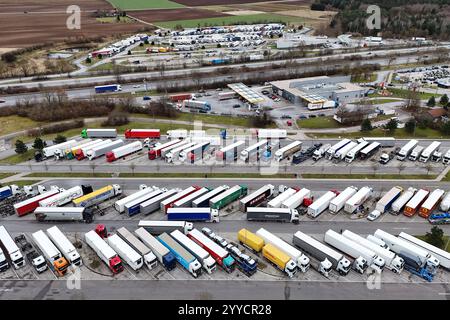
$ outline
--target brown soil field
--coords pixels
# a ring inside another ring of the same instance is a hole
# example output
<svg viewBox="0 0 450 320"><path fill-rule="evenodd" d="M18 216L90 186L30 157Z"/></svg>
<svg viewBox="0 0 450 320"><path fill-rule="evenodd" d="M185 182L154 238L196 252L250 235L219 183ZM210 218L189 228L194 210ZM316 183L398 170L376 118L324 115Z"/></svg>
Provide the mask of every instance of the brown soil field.
<svg viewBox="0 0 450 320"><path fill-rule="evenodd" d="M209 10L199 9L195 9L182 8L178 9L161 9L149 10L127 11L128 15L147 22L158 22L165 21L184 20L192 19L207 18L220 17L227 16L227 14L213 11Z"/></svg>
<svg viewBox="0 0 450 320"><path fill-rule="evenodd" d="M75 1L71 0L47 0L43 1L33 0L24 0L20 1L14 0L2 0L0 3L0 13L22 12L26 11L31 12L49 12L54 11L65 12L67 7L74 4L79 6L82 11L90 10L103 9L112 9L112 6L108 2L101 0L79 0Z"/></svg>
<svg viewBox="0 0 450 320"><path fill-rule="evenodd" d="M269 0L171 0L174 2L180 3L180 4L188 6L206 6L221 5L238 4L251 3L262 2L266 2Z"/></svg>
<svg viewBox="0 0 450 320"><path fill-rule="evenodd" d="M298 5L289 3L291 2L284 3L278 2L276 3L263 3L257 4L259 3L241 4L227 6L233 9L246 10L251 10L267 12L287 11L292 10L297 10L301 7L297 4ZM308 5L304 5L305 8Z"/></svg>

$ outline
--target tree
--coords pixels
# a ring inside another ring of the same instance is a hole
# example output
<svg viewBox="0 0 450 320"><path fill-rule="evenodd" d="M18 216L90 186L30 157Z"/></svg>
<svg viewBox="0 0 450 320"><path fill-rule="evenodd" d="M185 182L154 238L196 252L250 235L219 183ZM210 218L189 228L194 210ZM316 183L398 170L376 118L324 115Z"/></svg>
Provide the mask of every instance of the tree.
<svg viewBox="0 0 450 320"><path fill-rule="evenodd" d="M92 61L90 57L87 57L85 61L87 64L90 64Z"/></svg>
<svg viewBox="0 0 450 320"><path fill-rule="evenodd" d="M396 119L391 119L386 125L386 129L388 129L391 134L393 134L397 128L398 127L398 123Z"/></svg>
<svg viewBox="0 0 450 320"><path fill-rule="evenodd" d="M127 54L129 55L133 54L131 52L131 50L128 50Z"/></svg>
<svg viewBox="0 0 450 320"><path fill-rule="evenodd" d="M439 101L442 106L446 106L449 102L449 98L448 98L447 94L443 94L445 95L441 96L440 101Z"/></svg>
<svg viewBox="0 0 450 320"><path fill-rule="evenodd" d="M435 97L433 96L431 97L430 97L427 103L427 106L430 107L434 107L436 103Z"/></svg>
<svg viewBox="0 0 450 320"><path fill-rule="evenodd" d="M28 148L25 143L21 140L17 140L15 143L15 152L18 154L23 154L27 152Z"/></svg>
<svg viewBox="0 0 450 320"><path fill-rule="evenodd" d="M406 132L411 134L414 133L416 126L416 121L413 119L411 119L405 123L405 130Z"/></svg>
<svg viewBox="0 0 450 320"><path fill-rule="evenodd" d="M65 136L58 134L53 141L54 144L59 144L67 141L67 138Z"/></svg>
<svg viewBox="0 0 450 320"><path fill-rule="evenodd" d="M41 150L46 147L46 142L44 141L39 137L37 137L34 141L33 145L32 147L36 150Z"/></svg>
<svg viewBox="0 0 450 320"><path fill-rule="evenodd" d="M425 237L425 241L439 248L443 248L445 243L444 238L444 234L443 230L436 226L433 226L430 231L431 232L427 232Z"/></svg>
<svg viewBox="0 0 450 320"><path fill-rule="evenodd" d="M370 119L364 119L362 123L361 124L361 131L365 132L373 130L372 129L372 127Z"/></svg>

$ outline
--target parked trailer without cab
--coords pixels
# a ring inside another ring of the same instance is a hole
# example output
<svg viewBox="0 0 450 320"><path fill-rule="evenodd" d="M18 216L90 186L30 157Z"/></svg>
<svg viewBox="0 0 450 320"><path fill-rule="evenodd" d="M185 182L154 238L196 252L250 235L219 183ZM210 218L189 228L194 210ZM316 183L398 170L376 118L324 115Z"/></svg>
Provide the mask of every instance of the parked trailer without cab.
<svg viewBox="0 0 450 320"><path fill-rule="evenodd" d="M13 265L16 270L24 266L25 266L25 261L23 256L20 250L17 245L12 238L9 233L2 224L0 227L0 243L1 247L0 252L3 251L2 253L7 255L7 260ZM5 263L2 265L5 266Z"/></svg>
<svg viewBox="0 0 450 320"><path fill-rule="evenodd" d="M15 204L13 206L15 212L19 217L28 214L32 212L39 206L39 202L43 200L53 196L60 192L60 190L55 188L55 189L50 190L36 196Z"/></svg>
<svg viewBox="0 0 450 320"><path fill-rule="evenodd" d="M295 209L302 205L303 202L305 198L310 198L311 196L311 192L309 189L303 188L301 190L296 193L291 197L284 201L281 206L283 208Z"/></svg>
<svg viewBox="0 0 450 320"><path fill-rule="evenodd" d="M268 184L241 199L239 203L239 207L240 211L245 212L246 212L247 207L255 207L262 203L262 202L266 200L272 195L275 188L272 184Z"/></svg>
<svg viewBox="0 0 450 320"><path fill-rule="evenodd" d="M247 162L249 161L253 154L257 155L257 159L259 159L262 152L263 151L264 151L268 144L268 140L264 139L263 139L241 151L240 156L241 160Z"/></svg>
<svg viewBox="0 0 450 320"><path fill-rule="evenodd" d="M351 197L357 193L358 189L357 187L351 186L349 187L348 187L337 196L333 199L330 201L329 208L329 212L333 214L337 214L342 208L344 208L345 204Z"/></svg>
<svg viewBox="0 0 450 320"><path fill-rule="evenodd" d="M315 218L317 217L324 211L329 207L330 203L336 196L336 192L334 191L328 191L318 199L311 204L307 209L307 213L309 217Z"/></svg>
<svg viewBox="0 0 450 320"><path fill-rule="evenodd" d="M148 194L152 193L156 187L147 187L134 193L119 200L118 200L114 203L114 207L119 213L123 213L125 210L125 204L126 204L132 201Z"/></svg>
<svg viewBox="0 0 450 320"><path fill-rule="evenodd" d="M363 187L346 202L344 206L344 211L347 213L353 214L360 206L362 206L365 201L372 195L373 189L367 186Z"/></svg>
<svg viewBox="0 0 450 320"><path fill-rule="evenodd" d="M115 129L83 129L81 133L81 137L84 138L116 138L117 136L117 130Z"/></svg>
<svg viewBox="0 0 450 320"><path fill-rule="evenodd" d="M240 140L222 148L216 152L216 160L221 161L228 162L232 162L237 160L238 159L241 152L245 146L245 142L244 140Z"/></svg>
<svg viewBox="0 0 450 320"><path fill-rule="evenodd" d="M34 212L37 221L41 222L54 221L71 221L84 222L89 223L93 221L93 213L90 209L82 207L37 207Z"/></svg>
<svg viewBox="0 0 450 320"><path fill-rule="evenodd" d="M157 188L152 190L152 192L133 200L125 204L125 210L124 212L130 217L140 213L141 211L141 204L149 200L158 196L168 190L164 188L161 189Z"/></svg>
<svg viewBox="0 0 450 320"><path fill-rule="evenodd" d="M117 252L120 258L128 264L135 271L139 269L143 266L143 257L121 238L116 234L107 237L107 241L111 248Z"/></svg>
<svg viewBox="0 0 450 320"><path fill-rule="evenodd" d="M81 197L74 199L72 202L75 207L91 207L96 205L109 199L119 195L123 192L119 185L113 184L114 185L109 185L94 191Z"/></svg>
<svg viewBox="0 0 450 320"><path fill-rule="evenodd" d="M436 207L438 207L439 203L444 195L445 191L441 189L436 189L431 193L427 199L422 205L419 210L419 216L423 217L424 218L428 218L432 212Z"/></svg>
<svg viewBox="0 0 450 320"><path fill-rule="evenodd" d="M414 215L425 201L429 194L429 191L424 189L420 189L407 203L403 212L404 215L410 217Z"/></svg>
<svg viewBox="0 0 450 320"><path fill-rule="evenodd" d="M418 145L419 141L414 139L412 139L403 146L400 150L397 155L397 160L402 161L406 159L411 153L414 148Z"/></svg>
<svg viewBox="0 0 450 320"><path fill-rule="evenodd" d="M394 202L391 207L390 213L395 215L399 214L401 210L403 210L404 207L410 200L415 194L418 190L412 187L409 187L404 193L400 195L400 197L396 200Z"/></svg>
<svg viewBox="0 0 450 320"><path fill-rule="evenodd" d="M175 148L180 145L179 144L183 142L183 141L179 139L175 139L162 144L160 144L152 148L148 151L148 156L149 160L154 160L162 156L162 150L163 150L169 151Z"/></svg>
<svg viewBox="0 0 450 320"><path fill-rule="evenodd" d="M160 209L161 205L161 202L171 197L179 192L179 190L177 189L171 189L140 204L140 212L145 215L151 214L152 213Z"/></svg>
<svg viewBox="0 0 450 320"><path fill-rule="evenodd" d="M105 154L107 163L108 162L112 162L124 157L140 151L144 148L143 147L142 142L138 141L136 141L131 143L117 148L110 151Z"/></svg>
<svg viewBox="0 0 450 320"><path fill-rule="evenodd" d="M126 139L144 139L148 138L153 139L159 139L160 137L160 129L127 129L124 133Z"/></svg>
<svg viewBox="0 0 450 320"><path fill-rule="evenodd" d="M224 192L216 196L209 201L210 205L210 207L214 209L218 209L218 210L228 205L232 202L246 195L248 190L247 186L243 185L236 185Z"/></svg>
<svg viewBox="0 0 450 320"><path fill-rule="evenodd" d="M92 160L99 157L104 155L109 152L124 145L124 143L122 139L117 139L119 140L112 141L106 144L102 144L95 147L86 151L86 157L90 160Z"/></svg>
<svg viewBox="0 0 450 320"><path fill-rule="evenodd" d="M201 196L197 198L192 201L192 206L200 208L201 207L208 207L210 206L209 201L218 195L229 189L229 186L225 185L216 188Z"/></svg>
<svg viewBox="0 0 450 320"><path fill-rule="evenodd" d="M277 208L281 207L282 203L297 192L300 190L297 188L288 188L282 192L277 196L275 198L268 202L268 207L273 208Z"/></svg>
<svg viewBox="0 0 450 320"><path fill-rule="evenodd" d="M372 142L372 143L360 151L360 158L363 160L367 159L377 152L381 147L381 144L378 142Z"/></svg>

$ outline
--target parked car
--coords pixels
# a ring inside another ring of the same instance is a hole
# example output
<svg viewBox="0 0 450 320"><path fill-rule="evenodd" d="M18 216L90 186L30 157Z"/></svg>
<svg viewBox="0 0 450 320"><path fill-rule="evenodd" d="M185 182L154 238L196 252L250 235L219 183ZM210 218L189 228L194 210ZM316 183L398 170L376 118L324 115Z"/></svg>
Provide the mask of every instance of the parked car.
<svg viewBox="0 0 450 320"><path fill-rule="evenodd" d="M368 215L367 219L370 221L373 221L377 219L381 216L381 212L378 210L374 210Z"/></svg>
<svg viewBox="0 0 450 320"><path fill-rule="evenodd" d="M308 116L310 117L308 118L313 118L318 117L314 114L312 114Z"/></svg>
<svg viewBox="0 0 450 320"><path fill-rule="evenodd" d="M268 95L271 93L269 91L265 90L263 90L262 93L264 95Z"/></svg>
<svg viewBox="0 0 450 320"><path fill-rule="evenodd" d="M143 100L146 101L151 100L151 97L149 96L143 96Z"/></svg>
<svg viewBox="0 0 450 320"><path fill-rule="evenodd" d="M228 243L225 239L220 236L216 235L214 238L214 241L224 248L228 245Z"/></svg>
<svg viewBox="0 0 450 320"><path fill-rule="evenodd" d="M140 85L136 84L137 85L133 85L133 88L140 88Z"/></svg>
<svg viewBox="0 0 450 320"><path fill-rule="evenodd" d="M286 122L288 126L292 126L292 122L293 121L289 120Z"/></svg>
<svg viewBox="0 0 450 320"><path fill-rule="evenodd" d="M239 108L242 107L238 104L235 104L234 103L233 108Z"/></svg>
<svg viewBox="0 0 450 320"><path fill-rule="evenodd" d="M2 99L0 99L0 103L5 103L6 101Z"/></svg>
<svg viewBox="0 0 450 320"><path fill-rule="evenodd" d="M300 115L299 118L300 119L307 119L308 117L304 115Z"/></svg>
<svg viewBox="0 0 450 320"><path fill-rule="evenodd" d="M202 231L202 233L209 237L209 238L214 239L216 235L215 234L212 230L206 227L203 227L201 231Z"/></svg>

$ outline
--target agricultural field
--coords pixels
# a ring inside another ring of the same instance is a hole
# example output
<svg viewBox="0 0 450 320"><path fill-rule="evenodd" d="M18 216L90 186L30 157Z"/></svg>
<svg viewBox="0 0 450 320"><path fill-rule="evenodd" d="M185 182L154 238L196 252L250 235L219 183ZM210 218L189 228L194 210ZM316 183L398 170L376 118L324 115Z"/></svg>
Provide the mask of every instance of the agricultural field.
<svg viewBox="0 0 450 320"><path fill-rule="evenodd" d="M164 9L179 8L183 7L183 5L174 1L164 0L106 0L112 5L117 8L124 10L130 10L153 9Z"/></svg>
<svg viewBox="0 0 450 320"><path fill-rule="evenodd" d="M265 2L270 2L267 0L174 0L175 2L188 6L200 6L217 5L238 4L250 3Z"/></svg>
<svg viewBox="0 0 450 320"><path fill-rule="evenodd" d="M170 21L179 20L200 19L204 19L218 17L228 16L227 14L203 9L193 9L181 8L179 9L163 9L147 10L143 10L128 12L129 16L148 22L153 22Z"/></svg>

